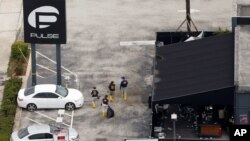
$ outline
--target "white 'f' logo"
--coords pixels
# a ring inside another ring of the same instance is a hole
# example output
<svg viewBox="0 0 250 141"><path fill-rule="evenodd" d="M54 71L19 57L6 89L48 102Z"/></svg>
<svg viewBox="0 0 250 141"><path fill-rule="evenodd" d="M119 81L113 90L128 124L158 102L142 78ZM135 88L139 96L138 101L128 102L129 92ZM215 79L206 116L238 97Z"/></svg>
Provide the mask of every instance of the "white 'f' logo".
<svg viewBox="0 0 250 141"><path fill-rule="evenodd" d="M41 29L49 27L51 24L56 22L57 20L57 15L59 15L59 11L55 7L49 6L43 6L38 8L37 8L32 11L29 15L28 18L28 22L32 27Z"/></svg>

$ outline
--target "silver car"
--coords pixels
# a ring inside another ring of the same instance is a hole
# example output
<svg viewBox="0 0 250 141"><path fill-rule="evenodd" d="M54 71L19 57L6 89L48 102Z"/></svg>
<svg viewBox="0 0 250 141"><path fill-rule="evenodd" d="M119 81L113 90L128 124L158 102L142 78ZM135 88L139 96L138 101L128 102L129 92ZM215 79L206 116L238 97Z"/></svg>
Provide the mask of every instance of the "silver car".
<svg viewBox="0 0 250 141"><path fill-rule="evenodd" d="M42 124L36 124L23 128L18 131L16 131L12 133L10 141L56 141L62 139L63 139L66 141L79 141L79 135L77 131L75 129L71 128L60 128L48 125Z"/></svg>

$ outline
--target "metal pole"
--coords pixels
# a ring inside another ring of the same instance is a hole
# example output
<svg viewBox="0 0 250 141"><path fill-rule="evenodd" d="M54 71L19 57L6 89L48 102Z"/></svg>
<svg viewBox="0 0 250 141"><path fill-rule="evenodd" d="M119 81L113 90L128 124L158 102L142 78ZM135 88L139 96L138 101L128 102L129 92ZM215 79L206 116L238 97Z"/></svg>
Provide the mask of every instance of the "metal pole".
<svg viewBox="0 0 250 141"><path fill-rule="evenodd" d="M178 31L187 20L186 18L177 29L176 31Z"/></svg>
<svg viewBox="0 0 250 141"><path fill-rule="evenodd" d="M237 25L237 17L232 17L232 32L235 32L235 28Z"/></svg>
<svg viewBox="0 0 250 141"><path fill-rule="evenodd" d="M31 53L32 67L32 86L35 86L37 82L36 81L36 48L35 44L31 44Z"/></svg>
<svg viewBox="0 0 250 141"><path fill-rule="evenodd" d="M173 137L174 141L176 141L176 133L175 120L173 120Z"/></svg>
<svg viewBox="0 0 250 141"><path fill-rule="evenodd" d="M57 68L57 85L61 85L61 48L60 44L56 44L56 54Z"/></svg>
<svg viewBox="0 0 250 141"><path fill-rule="evenodd" d="M191 22L190 15L190 0L186 0L186 12L187 26L187 31L190 32L191 32L191 25L190 20Z"/></svg>

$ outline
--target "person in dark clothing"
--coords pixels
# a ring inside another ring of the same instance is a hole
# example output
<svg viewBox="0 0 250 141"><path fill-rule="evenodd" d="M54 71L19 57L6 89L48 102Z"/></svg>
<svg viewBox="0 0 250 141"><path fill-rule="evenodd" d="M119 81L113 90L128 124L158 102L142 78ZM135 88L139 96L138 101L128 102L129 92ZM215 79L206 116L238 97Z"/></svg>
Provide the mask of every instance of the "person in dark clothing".
<svg viewBox="0 0 250 141"><path fill-rule="evenodd" d="M120 84L120 90L124 100L127 100L127 91L128 81L124 78L126 77L122 77L122 80Z"/></svg>
<svg viewBox="0 0 250 141"><path fill-rule="evenodd" d="M109 83L109 98L110 102L113 102L114 101L115 87L114 81L111 81L110 85Z"/></svg>
<svg viewBox="0 0 250 141"><path fill-rule="evenodd" d="M106 117L107 115L107 111L109 104L108 95L104 95L106 96L102 99L102 105L101 103L102 107L102 117Z"/></svg>
<svg viewBox="0 0 250 141"><path fill-rule="evenodd" d="M94 86L91 92L92 100L92 107L95 108L96 108L96 102L99 98L99 93L97 89L96 90L96 86L95 88Z"/></svg>

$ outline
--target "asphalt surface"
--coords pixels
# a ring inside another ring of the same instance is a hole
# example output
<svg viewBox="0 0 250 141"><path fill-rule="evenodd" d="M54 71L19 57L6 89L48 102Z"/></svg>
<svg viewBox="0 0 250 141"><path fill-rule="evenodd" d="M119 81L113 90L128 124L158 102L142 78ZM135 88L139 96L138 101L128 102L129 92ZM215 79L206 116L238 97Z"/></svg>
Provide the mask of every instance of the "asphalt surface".
<svg viewBox="0 0 250 141"><path fill-rule="evenodd" d="M63 70L63 74L70 75L70 86L80 89L83 93L86 100L83 108L75 110L74 122L73 127L77 129L80 134L81 141L94 141L101 138L107 139L109 141L115 141L127 138L145 138L149 136L150 131L149 124L150 124L151 112L147 105L147 100L152 90L150 83L150 78L152 78L152 66L153 62L151 57L154 53L154 46L120 46L119 41L155 40L157 31L175 31L185 17L185 13L177 12L186 8L183 0L117 0L108 0L104 1L94 0L73 0L67 2L67 19L68 43L62 46L62 65L70 71ZM216 30L220 27L224 28L231 29L231 17L233 13L233 7L232 0L192 0L191 7L195 12L191 15L194 22L200 31L204 30L211 31ZM89 90L95 85L103 97L107 92L107 87L110 81L115 81L118 89L121 76L125 76L129 80L128 93L128 102L123 101L118 90L116 93L116 97L115 102L111 104L116 113L115 118L109 119L102 119L101 114L100 102L97 104L99 108L95 109L90 108L90 99ZM46 70L41 67L37 67L39 76L46 77L37 81L40 83L55 83L55 74L52 70L56 71L56 65L37 54L37 63L50 69ZM37 114L28 112L24 110L22 114L21 127L34 123L25 118L28 117L42 123L49 123L52 121ZM50 59L55 60L55 45L37 45L37 51L49 57ZM38 110L40 112L55 118L58 110ZM180 30L185 31L187 27L183 26ZM78 81L75 81L76 78L74 74L76 74ZM70 120L64 119L66 123Z"/></svg>

